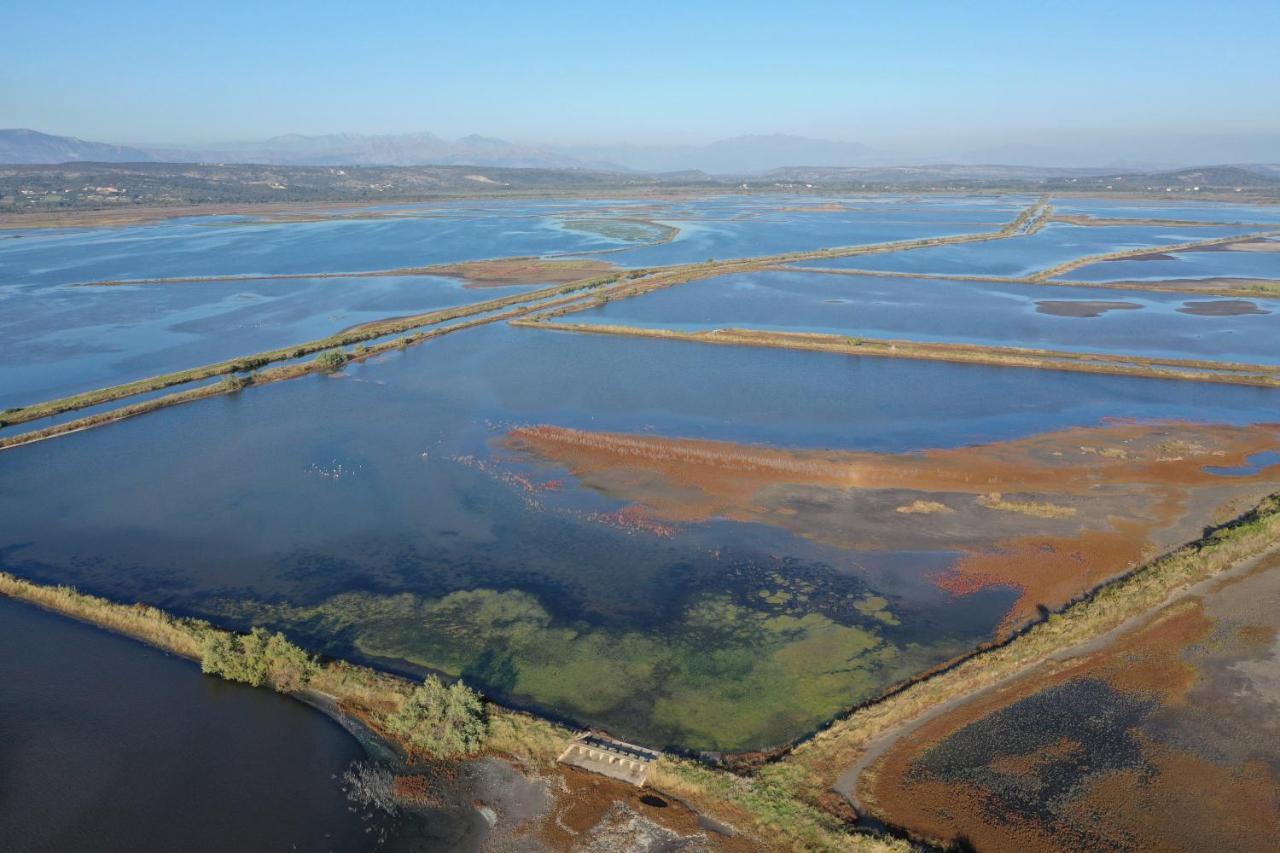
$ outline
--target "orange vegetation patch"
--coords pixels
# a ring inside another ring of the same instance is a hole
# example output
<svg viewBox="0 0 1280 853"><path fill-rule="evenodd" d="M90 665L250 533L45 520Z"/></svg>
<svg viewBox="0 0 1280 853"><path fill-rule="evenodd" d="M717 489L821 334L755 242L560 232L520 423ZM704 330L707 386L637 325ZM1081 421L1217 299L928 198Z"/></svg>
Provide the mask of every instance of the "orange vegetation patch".
<svg viewBox="0 0 1280 853"><path fill-rule="evenodd" d="M1053 607L1070 600L1080 593L1097 585L1120 570L1134 568L1146 558L1146 529L1140 522L1116 521L1116 529L1107 531L1086 530L1073 537L1028 536L1001 543L990 550L970 553L961 558L952 569L936 578L936 585L956 596L968 595L989 587L1014 586L1022 592L1000 627L1006 631L1034 616L1038 605Z"/></svg>
<svg viewBox="0 0 1280 853"><path fill-rule="evenodd" d="M1243 465L1250 455L1280 447L1280 425L1216 426L1182 423L1116 423L1100 427L1071 429L995 444L899 454L794 450L711 441L593 432L547 426L517 428L505 438L510 447L564 467L588 487L645 508L653 518L689 522L717 518L773 524L828 543L847 547L957 550L965 555L934 582L957 597L999 585L1021 592L1000 628L1003 633L1035 616L1038 606L1057 608L1109 578L1138 565L1166 547L1198 536L1204 520L1189 515L1272 492L1280 474L1275 468L1244 477L1221 477L1205 468Z"/></svg>
<svg viewBox="0 0 1280 853"><path fill-rule="evenodd" d="M611 264L598 260L550 260L538 258L508 258L504 259L469 261L426 268L422 272L466 279L468 287L474 288L507 286L515 284L542 284L567 283L606 273L614 268Z"/></svg>
<svg viewBox="0 0 1280 853"><path fill-rule="evenodd" d="M1280 787L1275 776L1261 763L1249 763L1239 768L1225 767L1178 750L1147 743L1145 751L1154 771L1122 771L1092 783L1071 811L1072 822L1092 827L1101 844L1119 849L1152 850L1276 850L1280 844Z"/></svg>
<svg viewBox="0 0 1280 853"><path fill-rule="evenodd" d="M441 807L444 803L443 798L439 795L436 782L426 775L399 775L394 777L393 784L393 795L396 801L420 807Z"/></svg>

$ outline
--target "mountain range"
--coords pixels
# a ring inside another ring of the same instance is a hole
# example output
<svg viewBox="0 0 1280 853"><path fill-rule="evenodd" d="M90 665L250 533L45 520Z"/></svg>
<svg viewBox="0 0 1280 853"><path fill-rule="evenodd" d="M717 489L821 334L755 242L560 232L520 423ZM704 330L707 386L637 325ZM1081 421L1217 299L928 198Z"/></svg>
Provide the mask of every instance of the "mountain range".
<svg viewBox="0 0 1280 853"><path fill-rule="evenodd" d="M0 164L53 164L73 162L249 164L287 166L388 166L459 165L501 168L577 169L651 173L700 172L711 175L760 175L783 167L834 168L955 165L968 168L1029 168L1037 170L1092 167L1098 171L1155 171L1211 163L1280 162L1280 136L1262 134L1209 136L1161 145L1124 141L1124 150L1139 150L1145 157L1126 160L1107 155L1119 144L1091 138L1062 138L1052 143L1009 142L929 153L879 150L857 142L831 141L784 134L738 136L702 145L528 145L475 134L450 140L431 133L371 135L349 133L318 135L288 134L267 139L202 146L115 145L23 129L0 130Z"/></svg>

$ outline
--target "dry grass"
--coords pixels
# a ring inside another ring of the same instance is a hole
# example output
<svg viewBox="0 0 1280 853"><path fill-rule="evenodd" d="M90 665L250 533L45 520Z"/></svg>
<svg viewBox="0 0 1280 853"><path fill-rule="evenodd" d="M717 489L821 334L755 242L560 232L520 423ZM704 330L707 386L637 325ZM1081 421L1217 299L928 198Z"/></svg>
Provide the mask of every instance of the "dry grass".
<svg viewBox="0 0 1280 853"><path fill-rule="evenodd" d="M1077 509L1044 502L1016 501L1006 500L1001 493L989 493L978 497L977 502L983 507L994 510L1012 512L1039 518L1063 518L1074 517L1077 513Z"/></svg>
<svg viewBox="0 0 1280 853"><path fill-rule="evenodd" d="M897 507L895 512L906 514L934 514L941 513L948 514L955 511L946 505L936 501L918 499L907 505Z"/></svg>

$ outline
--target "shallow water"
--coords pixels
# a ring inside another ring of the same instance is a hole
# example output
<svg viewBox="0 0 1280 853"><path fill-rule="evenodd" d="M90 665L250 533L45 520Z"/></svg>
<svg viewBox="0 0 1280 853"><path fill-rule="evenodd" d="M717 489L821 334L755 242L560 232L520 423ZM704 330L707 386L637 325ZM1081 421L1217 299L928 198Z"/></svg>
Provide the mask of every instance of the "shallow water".
<svg viewBox="0 0 1280 853"><path fill-rule="evenodd" d="M1179 252L1166 257L1138 260L1119 260L1088 265L1069 272L1062 278L1083 281L1160 281L1176 279L1237 278L1250 278L1280 280L1280 252L1221 251Z"/></svg>
<svg viewBox="0 0 1280 853"><path fill-rule="evenodd" d="M818 199L785 197L742 202L717 214L708 208L681 208L657 219L680 228L680 233L672 242L614 252L604 257L628 267L702 262L710 258L725 259L933 237L996 231L1017 216L1033 199L1017 197L991 199L938 198L927 201L900 199L872 202L856 199ZM840 210L823 209L822 205L833 205Z"/></svg>
<svg viewBox="0 0 1280 853"><path fill-rule="evenodd" d="M1280 301L1250 300L1268 314L1233 316L1190 315L1178 311L1188 300L1184 295L1067 287L944 281L788 272L754 272L695 281L569 315L565 319L574 322L631 325L693 331L735 327L794 332L812 332L863 337L952 342L1107 353L1280 364ZM1119 300L1137 309L1113 310L1096 317L1057 316L1037 310L1041 301L1104 302Z"/></svg>
<svg viewBox="0 0 1280 853"><path fill-rule="evenodd" d="M947 553L853 553L798 538L779 528L719 520L679 525L665 536L613 516L623 503L582 487L555 466L533 463L494 443L514 425L540 424L805 447L902 450L996 440L1115 417L1181 418L1243 423L1274 417L1274 394L1254 389L912 363L551 333L537 330L489 327L447 337L349 369L342 377L311 377L155 413L136 420L0 454L0 567L24 576L156 604L242 626L252 622L287 627L316 647L414 672L429 664L460 673L493 694L652 743L738 748L776 743L802 734L827 715L990 635L1014 596L1000 587L955 600L927 580L953 559ZM803 671L781 668L746 701L727 699L761 661L815 647L855 651L869 641L893 654L817 695L803 693ZM882 595L900 623L890 626L833 603ZM774 631L803 618L806 647ZM714 735L706 733L707 708L726 709ZM768 716L771 701L789 713Z"/></svg>
<svg viewBox="0 0 1280 853"><path fill-rule="evenodd" d="M1056 198L1052 201L1055 212L1064 215L1087 215L1099 218L1132 219L1163 219L1208 222L1280 223L1280 205L1251 204L1211 201L1190 202L1181 200L1155 201L1112 199L1070 199Z"/></svg>
<svg viewBox="0 0 1280 853"><path fill-rule="evenodd" d="M798 266L914 273L1021 277L1072 260L1091 255L1194 241L1255 232L1256 228L1243 227L1115 226L1105 227L1050 223L1037 233L984 242L929 247L907 251L802 262Z"/></svg>
<svg viewBox="0 0 1280 853"><path fill-rule="evenodd" d="M359 815L351 813L337 778L362 751L347 733L324 716L280 695L202 676L197 666L143 645L0 597L0 822L0 848L27 853L74 850L115 851L158 850L212 851L369 850L374 846Z"/></svg>

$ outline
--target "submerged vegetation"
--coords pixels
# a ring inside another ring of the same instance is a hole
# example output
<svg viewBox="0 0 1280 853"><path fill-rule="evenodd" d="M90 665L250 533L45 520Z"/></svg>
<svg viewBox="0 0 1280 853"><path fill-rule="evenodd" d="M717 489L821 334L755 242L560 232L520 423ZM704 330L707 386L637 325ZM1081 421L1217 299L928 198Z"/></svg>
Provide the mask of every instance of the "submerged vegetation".
<svg viewBox="0 0 1280 853"><path fill-rule="evenodd" d="M340 594L313 608L225 600L226 615L316 632L319 636L346 635L361 654L377 659L401 660L462 678L498 696L515 698L586 720L641 733L650 740L700 749L733 750L770 746L796 738L835 715L852 700L872 696L890 673L904 667L907 653L878 636L882 627L896 623L884 600L849 599L852 624L842 624L806 608L805 603L774 593L774 603L759 595L761 610L738 605L725 596L708 596L689 607L677 623L659 632L610 630L589 625L558 623L531 594L515 590L476 589L455 592L434 601L408 593L388 597L363 592Z"/></svg>

